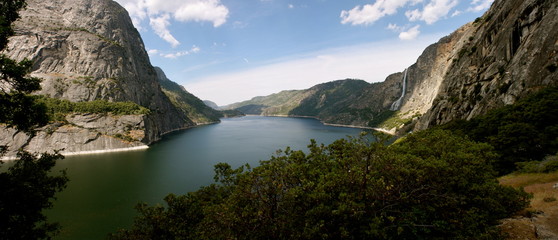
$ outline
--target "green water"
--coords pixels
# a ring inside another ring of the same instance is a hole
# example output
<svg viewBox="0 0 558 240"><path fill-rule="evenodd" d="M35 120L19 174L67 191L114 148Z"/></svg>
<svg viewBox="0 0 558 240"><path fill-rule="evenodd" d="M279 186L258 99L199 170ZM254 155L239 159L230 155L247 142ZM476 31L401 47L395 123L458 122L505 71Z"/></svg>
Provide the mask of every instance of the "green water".
<svg viewBox="0 0 558 240"><path fill-rule="evenodd" d="M310 139L316 139L318 143L328 144L347 135L356 136L362 131L358 129L326 126L315 119L263 117L250 116L225 120L218 124L194 128L169 135L146 150L139 151L68 157L57 164L57 169L67 169L69 179L68 188L59 194L54 209L47 211L48 219L62 224L62 233L55 239L104 239L107 234L130 225L136 213L133 207L139 202L162 203L165 196L169 193L183 194L213 182L213 166L220 162L226 162L235 167L248 163L255 167L260 160L266 160L278 150L289 146L294 149L306 149Z"/></svg>

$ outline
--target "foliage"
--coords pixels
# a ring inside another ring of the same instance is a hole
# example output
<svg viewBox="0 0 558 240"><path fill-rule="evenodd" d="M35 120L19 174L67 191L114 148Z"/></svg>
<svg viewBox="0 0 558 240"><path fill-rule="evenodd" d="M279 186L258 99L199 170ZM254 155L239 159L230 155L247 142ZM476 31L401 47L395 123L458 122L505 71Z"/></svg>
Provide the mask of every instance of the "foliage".
<svg viewBox="0 0 558 240"><path fill-rule="evenodd" d="M6 1L2 1L2 4L0 4L0 10L2 14L0 14L0 49L4 49L8 42L8 38L14 34L13 28L12 27L12 23L18 19L19 15L18 11L26 6L25 0L8 0Z"/></svg>
<svg viewBox="0 0 558 240"><path fill-rule="evenodd" d="M18 155L19 160L5 172L0 173L0 239L49 239L58 232L59 228L58 224L47 222L47 218L43 213L43 209L51 208L53 205L54 194L64 189L68 180L65 171L61 171L59 175L54 176L51 172L56 160L64 158L59 154L43 154L39 158L26 152L20 152Z"/></svg>
<svg viewBox="0 0 558 240"><path fill-rule="evenodd" d="M390 119L394 118L397 114L398 113L397 111L385 110L375 114L375 115L373 119L368 122L368 126L371 126L376 127L381 125Z"/></svg>
<svg viewBox="0 0 558 240"><path fill-rule="evenodd" d="M49 120L60 121L64 120L64 116L69 113L112 113L116 115L124 115L147 114L150 112L148 109L132 102L111 102L104 100L97 100L86 102L71 102L67 100L57 99L41 96L37 96L37 101L46 107Z"/></svg>
<svg viewBox="0 0 558 240"><path fill-rule="evenodd" d="M341 139L328 146L321 145L311 142L308 153L287 148L255 168L248 166L234 169L227 164L217 164L215 180L219 182L183 196L170 195L165 198L168 207L140 204L137 208L140 214L131 229L112 234L112 239L385 239L477 239L497 237L496 225L499 219L509 216L527 205L529 196L524 192L499 185L490 164L496 156L489 145L475 142L453 135L446 131L435 130L413 134L401 141L390 146L374 141L365 136L347 140Z"/></svg>
<svg viewBox="0 0 558 240"><path fill-rule="evenodd" d="M39 104L35 103L29 93L40 89L40 79L26 76L32 65L31 61L25 60L18 62L8 58L5 54L0 54L0 87L0 117L0 123L5 123L11 126L14 126L21 130L29 131L38 125L45 124L47 121L44 107ZM15 34L11 24L19 18L18 11L26 5L24 0L7 0L0 3L0 51L5 49L7 45L9 37Z"/></svg>
<svg viewBox="0 0 558 240"><path fill-rule="evenodd" d="M518 172L523 173L548 173L558 171L558 155L554 156L548 156L542 161L538 161L520 162L516 164L518 169Z"/></svg>
<svg viewBox="0 0 558 240"><path fill-rule="evenodd" d="M506 106L502 108L491 111L482 116L474 118L469 121L454 121L441 127L468 136L473 140L488 143L493 146L496 151L500 156L495 163L495 168L502 174L516 170L516 163L542 160L546 155L555 154L558 150L558 88L554 87L549 87L518 101L514 104Z"/></svg>
<svg viewBox="0 0 558 240"><path fill-rule="evenodd" d="M20 152L14 165L6 171L0 172L0 239L48 239L57 232L59 228L57 224L47 222L42 210L52 207L52 201L55 193L64 189L68 180L64 171L59 176L53 176L50 172L56 160L64 157L58 154L44 154L38 158L26 152ZM46 107L41 103L36 102L35 97L28 95L32 92L40 89L40 79L26 76L31 68L32 62L28 60L17 62L4 55L0 53L0 122L31 133L34 128L47 123ZM24 0L3 0L0 4L0 51L6 48L9 37L13 35L12 23L19 18L18 11L27 5ZM0 145L0 158L5 152L6 148Z"/></svg>

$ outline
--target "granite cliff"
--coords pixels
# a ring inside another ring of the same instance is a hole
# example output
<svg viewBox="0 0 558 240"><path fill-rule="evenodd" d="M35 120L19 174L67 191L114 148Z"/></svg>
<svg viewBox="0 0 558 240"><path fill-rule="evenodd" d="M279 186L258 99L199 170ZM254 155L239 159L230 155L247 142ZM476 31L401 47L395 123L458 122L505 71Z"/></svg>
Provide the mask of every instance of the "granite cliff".
<svg viewBox="0 0 558 240"><path fill-rule="evenodd" d="M431 105L418 122L416 128L423 129L433 125L443 124L454 119L469 119L484 113L488 110L510 104L527 95L547 86L556 86L558 82L558 73L557 69L558 59L558 2L547 0L499 0L494 2L492 6L483 16L472 23L466 25L448 38L449 42L454 42L451 53L447 59L447 69L441 72L442 76L435 98L431 101Z"/></svg>
<svg viewBox="0 0 558 240"><path fill-rule="evenodd" d="M11 37L5 54L14 60L31 59L34 63L31 75L43 79L42 88L37 94L77 102L83 102L102 99L112 102L132 102L150 109L150 114L120 116L109 114L89 114L85 113L68 115L64 121L51 124L33 136L2 127L1 143L7 143L12 154L21 147L34 152L56 149L63 149L67 152L91 151L117 149L148 145L160 139L163 134L197 125L187 113L174 105L161 88L158 73L151 64L140 35L134 27L126 10L112 0L59 0L55 1L27 0L28 6L20 13L21 17L15 24L15 36ZM202 118L203 112L197 115ZM217 120L211 116L212 121Z"/></svg>
<svg viewBox="0 0 558 240"><path fill-rule="evenodd" d="M378 127L393 133L424 129L428 127L445 123L455 119L469 119L484 113L489 110L513 103L519 99L544 87L558 85L558 3L550 0L496 0L488 11L481 17L465 25L425 49L414 64L402 71L388 76L384 82L369 84L361 84L357 89L346 83L341 85L333 83L322 84L306 90L283 92L265 97L261 97L229 106L252 114L273 115L301 115L315 117L327 123L368 127ZM279 95L292 94L283 98L288 100L277 100ZM392 104L401 98L399 106L394 109Z"/></svg>

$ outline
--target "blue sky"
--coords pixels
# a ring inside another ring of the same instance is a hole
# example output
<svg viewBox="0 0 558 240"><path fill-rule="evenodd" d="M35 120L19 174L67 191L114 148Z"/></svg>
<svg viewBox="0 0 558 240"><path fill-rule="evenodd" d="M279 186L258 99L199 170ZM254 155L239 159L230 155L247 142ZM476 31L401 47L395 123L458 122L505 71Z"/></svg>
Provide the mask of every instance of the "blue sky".
<svg viewBox="0 0 558 240"><path fill-rule="evenodd" d="M463 25L482 15L494 0L245 0L115 0L127 9L143 39L153 65L161 67L170 79L184 86L190 92L204 100L211 100L220 105L224 105L285 90L308 88L318 83L347 78L357 78L372 82L383 81L388 74L401 71L406 67L414 63L424 48Z"/></svg>

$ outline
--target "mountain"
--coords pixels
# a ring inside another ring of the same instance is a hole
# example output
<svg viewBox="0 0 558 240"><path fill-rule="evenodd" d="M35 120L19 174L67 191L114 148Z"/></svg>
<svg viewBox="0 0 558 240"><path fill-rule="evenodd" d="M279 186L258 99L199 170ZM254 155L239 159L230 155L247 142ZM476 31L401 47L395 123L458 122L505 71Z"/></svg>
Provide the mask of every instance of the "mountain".
<svg viewBox="0 0 558 240"><path fill-rule="evenodd" d="M131 102L149 109L149 114L120 115L109 113L90 113L84 112L68 114L62 120L46 126L33 136L4 126L0 127L0 144L9 145L9 155L21 148L34 152L40 152L51 149L64 149L65 153L89 151L100 151L133 147L143 147L158 140L166 133L194 126L198 122L215 121L215 113L194 107L199 112L189 112L182 108L177 108L165 93L176 93L176 87L169 82L160 80L168 89L162 89L158 72L151 64L140 35L134 27L126 10L112 0L60 0L54 1L28 0L26 9L20 12L21 17L15 24L15 36L11 37L7 48L4 54L15 60L29 59L34 62L31 75L45 80L41 83L42 89L36 94L77 103L104 100L111 102ZM192 107L200 102L191 96L184 97L184 101L193 100Z"/></svg>
<svg viewBox="0 0 558 240"><path fill-rule="evenodd" d="M209 100L203 100L204 104L216 110L220 109L219 108L219 107L216 103Z"/></svg>
<svg viewBox="0 0 558 240"><path fill-rule="evenodd" d="M321 115L326 115L332 110L337 111L340 106L345 105L361 93L369 84L362 80L356 80L346 79L320 84L305 90L293 90L283 91L272 95L255 97L250 100L225 106L224 109L236 109L247 114L258 115L275 115L306 116L317 117Z"/></svg>
<svg viewBox="0 0 558 240"><path fill-rule="evenodd" d="M223 117L222 113L208 106L201 100L187 91L184 87L168 79L163 71L159 67L155 67L158 79L162 89L165 94L170 100L174 106L181 110L183 114L197 124L205 124L219 122L221 117Z"/></svg>
<svg viewBox="0 0 558 240"><path fill-rule="evenodd" d="M546 0L500 0L494 2L491 8L484 15L473 22L464 26L450 37L453 50L446 60L449 64L446 70L441 72L442 80L429 110L425 112L417 124L417 129L423 129L435 125L445 123L454 119L469 119L484 113L491 109L513 103L522 98L547 86L557 86L558 80L557 64L558 60L558 2Z"/></svg>
<svg viewBox="0 0 558 240"><path fill-rule="evenodd" d="M468 119L485 113L489 110L513 103L522 98L545 87L558 85L558 2L545 0L496 0L486 13L474 21L463 26L425 49L414 64L400 72L389 75L383 82L368 84L362 81L349 80L337 81L318 85L306 90L286 91L227 106L250 114L271 115L310 116L315 117L326 123L382 128L392 133L423 129L458 119Z"/></svg>

